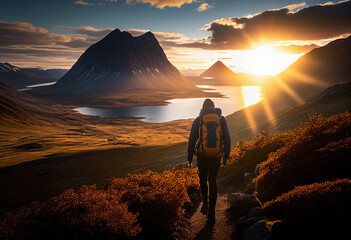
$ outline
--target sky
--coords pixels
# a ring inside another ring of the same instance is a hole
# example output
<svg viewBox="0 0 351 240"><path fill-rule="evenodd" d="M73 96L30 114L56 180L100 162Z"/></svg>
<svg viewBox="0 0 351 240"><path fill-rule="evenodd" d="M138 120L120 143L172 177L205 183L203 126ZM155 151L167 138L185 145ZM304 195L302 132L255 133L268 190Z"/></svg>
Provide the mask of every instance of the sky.
<svg viewBox="0 0 351 240"><path fill-rule="evenodd" d="M219 59L236 72L245 72L257 74L277 74L305 53L318 46L322 46L335 39L348 36L351 32L351 1L343 1L259 0L52 0L48 1L32 0L1 0L0 5L0 62L7 62L20 67L70 68L86 48L104 37L115 28L128 31L135 36L142 34L147 31L153 31L171 62L182 71L191 73L208 67Z"/></svg>

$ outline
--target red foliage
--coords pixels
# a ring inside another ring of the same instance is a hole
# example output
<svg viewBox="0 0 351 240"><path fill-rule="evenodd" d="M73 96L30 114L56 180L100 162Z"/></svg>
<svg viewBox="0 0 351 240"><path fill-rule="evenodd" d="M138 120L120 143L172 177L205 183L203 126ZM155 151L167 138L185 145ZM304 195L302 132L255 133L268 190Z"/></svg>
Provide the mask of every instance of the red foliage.
<svg viewBox="0 0 351 240"><path fill-rule="evenodd" d="M260 169L260 175L255 179L257 195L261 201L266 201L271 200L285 192L294 189L295 186L305 185L317 182L329 181L338 178L343 178L350 177L350 173L348 170L351 166L349 159L351 158L351 113L343 113L327 118L320 116L312 116L309 122L301 124L298 128L287 133L287 139L284 146L274 152L270 153L267 161L263 162Z"/></svg>
<svg viewBox="0 0 351 240"><path fill-rule="evenodd" d="M145 171L139 174L129 175L125 179L118 178L107 181L103 189L98 189L94 186L83 186L76 192L68 190L59 196L42 203L35 202L28 207L23 207L18 211L6 214L0 221L0 239L125 239L129 239L137 236L141 230L156 230L156 233L172 231L184 215L185 204L190 202L190 195L199 192L199 185L196 169L182 169L171 172L167 171L160 173Z"/></svg>

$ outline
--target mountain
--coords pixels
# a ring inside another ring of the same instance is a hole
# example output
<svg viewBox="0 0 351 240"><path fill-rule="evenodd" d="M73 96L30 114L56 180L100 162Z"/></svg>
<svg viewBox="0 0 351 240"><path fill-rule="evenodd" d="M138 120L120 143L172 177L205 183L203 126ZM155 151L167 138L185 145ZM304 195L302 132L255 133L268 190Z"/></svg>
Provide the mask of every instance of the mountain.
<svg viewBox="0 0 351 240"><path fill-rule="evenodd" d="M46 69L46 73L47 72L58 79L59 79L67 73L69 69Z"/></svg>
<svg viewBox="0 0 351 240"><path fill-rule="evenodd" d="M29 85L39 84L43 83L52 82L58 79L46 71L42 69L38 68L21 68L14 66L9 63L0 63L0 82L1 82L10 86L17 89L24 88Z"/></svg>
<svg viewBox="0 0 351 240"><path fill-rule="evenodd" d="M103 39L89 47L80 57L70 70L55 84L43 90L60 94L96 96L102 96L104 97L113 96L117 93L123 92L143 90L168 91L196 91L199 89L183 76L168 60L162 48L153 34L149 32L137 37L133 37L130 33L116 29L109 34Z"/></svg>
<svg viewBox="0 0 351 240"><path fill-rule="evenodd" d="M265 95L270 96L271 104L275 105L279 108L293 106L297 104L300 104L312 99L328 87L337 84L345 83L351 81L351 35L348 38L335 40L324 46L313 50L298 59L298 60L279 75L271 78L264 86L264 91ZM275 100L279 98L279 102Z"/></svg>
<svg viewBox="0 0 351 240"><path fill-rule="evenodd" d="M236 74L224 64L220 61L217 61L208 69L199 76L203 77L207 77L220 78L227 78L232 77Z"/></svg>
<svg viewBox="0 0 351 240"><path fill-rule="evenodd" d="M200 75L201 79L199 79L191 78L197 80L196 83L220 85L260 85L260 77L251 74L241 73L235 73L224 64L220 61L217 61L209 68Z"/></svg>

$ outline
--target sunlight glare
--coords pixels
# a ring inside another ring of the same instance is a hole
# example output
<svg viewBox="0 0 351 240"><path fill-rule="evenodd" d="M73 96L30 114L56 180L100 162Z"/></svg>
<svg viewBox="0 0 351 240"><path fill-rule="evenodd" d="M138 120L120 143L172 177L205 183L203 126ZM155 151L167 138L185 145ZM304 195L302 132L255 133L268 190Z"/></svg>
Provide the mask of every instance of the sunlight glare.
<svg viewBox="0 0 351 240"><path fill-rule="evenodd" d="M253 105L261 101L262 99L261 91L261 87L257 86L242 86L242 93L243 99L245 106L245 108L249 106Z"/></svg>
<svg viewBox="0 0 351 240"><path fill-rule="evenodd" d="M251 60L247 62L249 68L251 73L258 75L277 75L296 60L301 55L285 53L281 52L275 51L272 46L268 45L264 45L259 47L252 51L252 56Z"/></svg>

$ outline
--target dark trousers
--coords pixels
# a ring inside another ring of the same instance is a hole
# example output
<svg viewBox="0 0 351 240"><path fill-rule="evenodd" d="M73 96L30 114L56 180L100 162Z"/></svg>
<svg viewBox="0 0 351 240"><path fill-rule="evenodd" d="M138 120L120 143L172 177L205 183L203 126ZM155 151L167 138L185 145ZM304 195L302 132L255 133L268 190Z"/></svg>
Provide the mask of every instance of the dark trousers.
<svg viewBox="0 0 351 240"><path fill-rule="evenodd" d="M200 183L201 193L204 204L210 203L209 204L209 209L215 209L216 202L217 198L217 188L216 181L220 167L220 159L215 158L215 159L202 158L198 158L198 166ZM208 200L208 190L209 192L209 203ZM206 183L208 182L209 184Z"/></svg>

